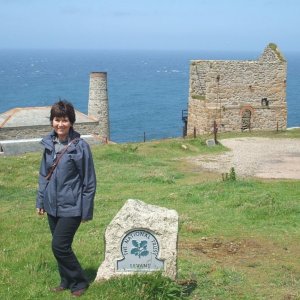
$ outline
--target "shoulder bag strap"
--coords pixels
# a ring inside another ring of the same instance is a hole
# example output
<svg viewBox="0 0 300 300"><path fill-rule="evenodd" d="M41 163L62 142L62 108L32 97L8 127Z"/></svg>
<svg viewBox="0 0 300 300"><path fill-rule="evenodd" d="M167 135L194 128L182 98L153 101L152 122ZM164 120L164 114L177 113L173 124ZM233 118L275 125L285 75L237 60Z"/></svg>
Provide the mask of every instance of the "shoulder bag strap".
<svg viewBox="0 0 300 300"><path fill-rule="evenodd" d="M50 180L51 177L54 171L62 157L65 153L70 145L78 140L78 138L76 138L74 139L67 144L69 145L66 145L63 149L63 151L59 154L49 170L49 171L45 178L46 180Z"/></svg>

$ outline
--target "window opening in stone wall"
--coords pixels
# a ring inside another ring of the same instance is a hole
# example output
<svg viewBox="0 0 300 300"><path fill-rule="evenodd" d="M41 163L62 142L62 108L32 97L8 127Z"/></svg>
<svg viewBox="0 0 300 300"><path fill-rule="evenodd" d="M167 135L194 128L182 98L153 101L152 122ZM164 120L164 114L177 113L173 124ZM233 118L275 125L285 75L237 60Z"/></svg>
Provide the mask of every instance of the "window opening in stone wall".
<svg viewBox="0 0 300 300"><path fill-rule="evenodd" d="M242 117L242 123L241 130L243 131L249 129L250 131L251 119L251 111L247 109L243 112Z"/></svg>
<svg viewBox="0 0 300 300"><path fill-rule="evenodd" d="M265 107L269 107L269 100L266 98L262 98L261 103L261 105Z"/></svg>

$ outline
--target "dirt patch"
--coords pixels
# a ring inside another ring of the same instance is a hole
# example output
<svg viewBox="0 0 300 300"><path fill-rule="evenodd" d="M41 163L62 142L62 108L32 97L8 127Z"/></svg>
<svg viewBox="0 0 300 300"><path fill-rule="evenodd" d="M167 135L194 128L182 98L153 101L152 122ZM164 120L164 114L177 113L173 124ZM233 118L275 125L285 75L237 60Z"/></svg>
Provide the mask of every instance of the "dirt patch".
<svg viewBox="0 0 300 300"><path fill-rule="evenodd" d="M270 289L266 293L272 295L272 285L276 282L282 285L282 289L277 288L278 297L270 297L273 299L281 299L290 300L299 299L299 294L298 283L300 278L299 267L296 263L299 251L298 241L275 242L271 240L258 238L252 236L243 238L243 237L231 239L224 237L204 237L196 239L181 239L179 242L179 255L191 260L199 261L204 264L208 263L209 269L206 270L206 276L212 274L220 268L224 268L243 274L255 286L260 286L262 283L262 289Z"/></svg>
<svg viewBox="0 0 300 300"><path fill-rule="evenodd" d="M224 238L203 237L203 238L194 240L184 241L183 240L179 241L179 253L182 251L189 256L193 256L205 261L208 259L216 262L224 266L246 267L248 269L253 269L275 263L282 267L289 266L294 257L298 255L298 245L293 243L289 243L285 245L281 243L275 243L269 240L260 240L253 238L228 239ZM295 268L295 274L299 272Z"/></svg>
<svg viewBox="0 0 300 300"><path fill-rule="evenodd" d="M234 167L236 172L237 176L244 177L272 178L283 179L300 179L300 139L290 139L252 138L247 137L245 138L236 138L220 140L220 143L229 148L231 151L217 155L203 155L195 157L190 157L186 159L194 165L202 169L222 173L228 173L231 167Z"/></svg>
<svg viewBox="0 0 300 300"><path fill-rule="evenodd" d="M219 259L223 260L226 257L234 256L235 259L239 257L248 258L253 258L259 255L265 255L268 251L261 244L254 240L249 239L235 240L227 241L222 239L216 238L203 238L200 240L195 242L185 243L180 244L178 248L184 249L188 249L195 253L196 255L200 253L210 258Z"/></svg>

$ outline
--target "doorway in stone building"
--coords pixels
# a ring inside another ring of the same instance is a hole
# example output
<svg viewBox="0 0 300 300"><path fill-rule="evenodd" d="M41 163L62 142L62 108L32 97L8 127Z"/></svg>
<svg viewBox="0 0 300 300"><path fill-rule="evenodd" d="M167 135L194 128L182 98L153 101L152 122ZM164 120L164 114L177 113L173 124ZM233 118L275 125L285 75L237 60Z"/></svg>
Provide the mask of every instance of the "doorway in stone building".
<svg viewBox="0 0 300 300"><path fill-rule="evenodd" d="M242 114L242 118L241 122L242 120L241 129L242 131L245 130L249 129L250 131L251 125L251 111L249 109L245 109Z"/></svg>

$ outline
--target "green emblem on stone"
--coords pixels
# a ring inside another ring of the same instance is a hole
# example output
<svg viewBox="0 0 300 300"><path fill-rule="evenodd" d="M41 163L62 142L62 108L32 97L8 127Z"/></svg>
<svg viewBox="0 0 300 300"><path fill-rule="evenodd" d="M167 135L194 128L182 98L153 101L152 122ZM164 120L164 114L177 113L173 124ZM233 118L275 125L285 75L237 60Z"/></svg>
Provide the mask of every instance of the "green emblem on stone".
<svg viewBox="0 0 300 300"><path fill-rule="evenodd" d="M121 241L121 251L123 258L117 260L117 271L122 272L128 272L132 271L137 272L146 272L160 270L164 270L164 261L158 258L159 252L159 244L155 236L152 232L142 229L136 229L129 232L125 235Z"/></svg>
<svg viewBox="0 0 300 300"><path fill-rule="evenodd" d="M149 252L147 249L147 241L143 240L144 241L139 242L135 240L133 240L132 243L134 247L134 248L131 249L131 254L133 254L138 257L141 258L141 256L146 256L150 253Z"/></svg>

